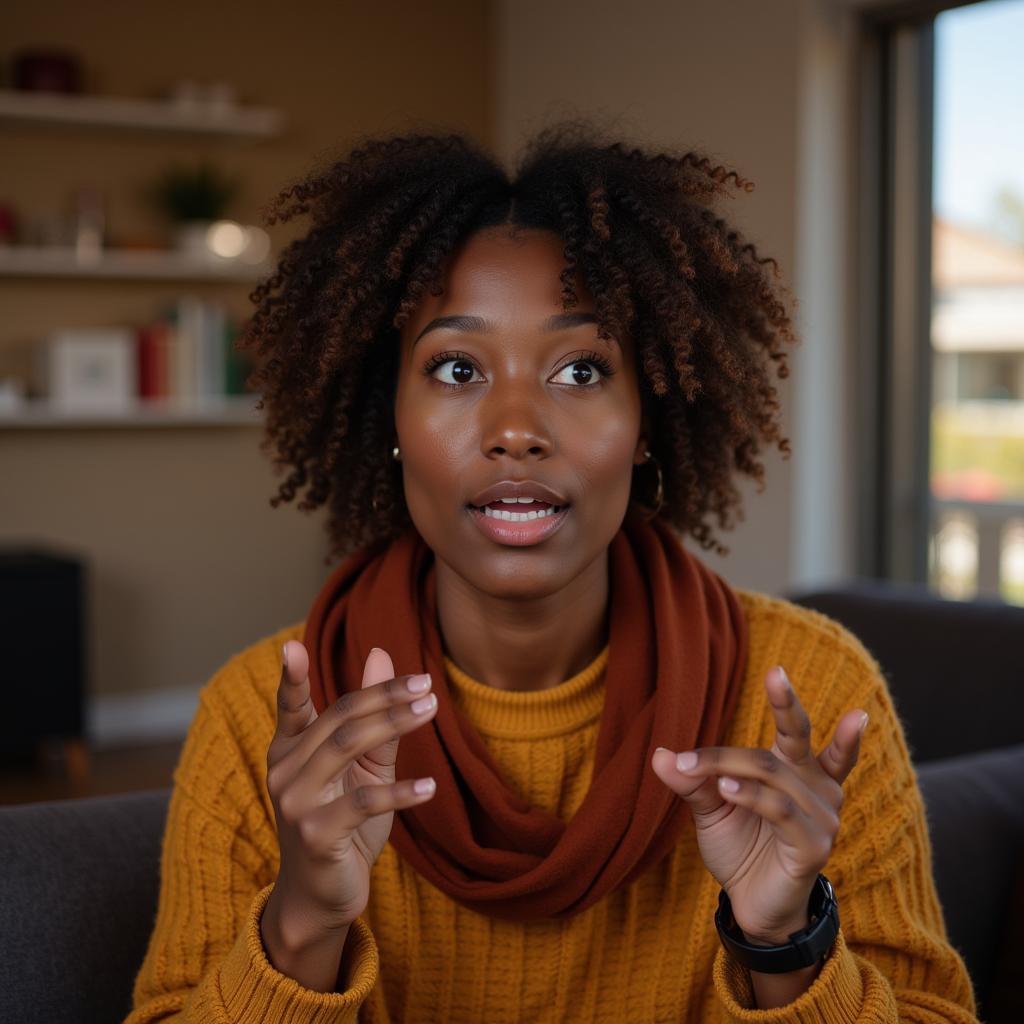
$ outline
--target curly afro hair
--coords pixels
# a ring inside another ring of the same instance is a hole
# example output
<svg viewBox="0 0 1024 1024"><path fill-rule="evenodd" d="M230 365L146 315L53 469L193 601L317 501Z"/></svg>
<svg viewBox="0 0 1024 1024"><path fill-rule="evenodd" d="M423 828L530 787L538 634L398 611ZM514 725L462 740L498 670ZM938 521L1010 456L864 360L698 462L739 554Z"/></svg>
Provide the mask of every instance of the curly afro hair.
<svg viewBox="0 0 1024 1024"><path fill-rule="evenodd" d="M795 340L775 259L764 258L712 209L716 197L754 185L699 153L651 153L606 139L588 122L569 121L542 130L527 146L512 179L494 159L461 135L371 138L279 192L262 211L265 225L309 214L309 230L285 247L275 269L249 295L256 308L236 343L253 360L246 386L262 394L258 407L267 411L262 451L270 453L278 476L289 473L269 503L274 507L308 488L298 507L306 512L328 503L329 561L363 545L386 541L412 525L402 492L400 464L391 458L400 330L426 291L441 295L445 260L473 231L503 224L554 231L564 241L563 307L567 312L579 301L572 282L577 273L595 299L600 336L633 339L644 408L653 426L650 447L662 466L663 500L657 513L704 548L727 554L706 520L713 514L725 530L744 518L733 471L752 477L764 489L764 466L756 459L762 443L774 442L788 459L790 442L780 434L778 397L769 371L788 376L784 343Z"/></svg>

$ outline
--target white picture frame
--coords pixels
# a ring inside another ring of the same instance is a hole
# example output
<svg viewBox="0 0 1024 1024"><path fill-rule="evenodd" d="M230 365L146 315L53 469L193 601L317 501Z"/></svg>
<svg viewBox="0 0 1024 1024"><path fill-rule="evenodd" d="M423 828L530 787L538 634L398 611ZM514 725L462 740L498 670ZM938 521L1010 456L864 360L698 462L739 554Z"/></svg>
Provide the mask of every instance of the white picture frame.
<svg viewBox="0 0 1024 1024"><path fill-rule="evenodd" d="M129 328L102 328L98 329L67 329L50 332L35 349L34 378L36 392L60 409L90 411L126 410L135 403L137 392L137 359L134 329Z"/></svg>

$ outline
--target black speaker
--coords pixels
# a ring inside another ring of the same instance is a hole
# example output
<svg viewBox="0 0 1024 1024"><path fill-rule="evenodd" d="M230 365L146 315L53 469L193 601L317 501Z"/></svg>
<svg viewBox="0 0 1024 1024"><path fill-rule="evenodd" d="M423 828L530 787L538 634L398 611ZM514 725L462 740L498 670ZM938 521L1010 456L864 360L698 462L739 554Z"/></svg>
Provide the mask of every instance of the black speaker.
<svg viewBox="0 0 1024 1024"><path fill-rule="evenodd" d="M85 566L76 556L36 546L0 544L0 678L3 684L3 712L0 716L0 754L7 761L28 757L46 740L84 739L84 703L86 691L85 624Z"/></svg>

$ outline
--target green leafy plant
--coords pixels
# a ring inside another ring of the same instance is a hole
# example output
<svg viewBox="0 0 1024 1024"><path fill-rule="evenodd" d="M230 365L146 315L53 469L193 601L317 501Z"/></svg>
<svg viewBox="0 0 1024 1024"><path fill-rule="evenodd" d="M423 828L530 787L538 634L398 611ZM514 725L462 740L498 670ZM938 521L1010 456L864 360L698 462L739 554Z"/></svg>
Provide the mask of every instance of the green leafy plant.
<svg viewBox="0 0 1024 1024"><path fill-rule="evenodd" d="M149 190L149 197L159 210L174 222L197 220L207 221L220 219L229 202L240 192L241 178L224 175L211 161L206 161L193 168L175 164L167 168Z"/></svg>

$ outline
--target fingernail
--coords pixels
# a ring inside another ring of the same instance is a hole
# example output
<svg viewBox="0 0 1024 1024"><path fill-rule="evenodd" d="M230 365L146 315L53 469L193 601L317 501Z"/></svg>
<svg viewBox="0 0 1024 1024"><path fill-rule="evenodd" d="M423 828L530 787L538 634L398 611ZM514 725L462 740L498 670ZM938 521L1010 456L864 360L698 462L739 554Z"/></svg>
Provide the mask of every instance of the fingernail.
<svg viewBox="0 0 1024 1024"><path fill-rule="evenodd" d="M859 726L858 727L858 735L862 735L865 729L868 722L869 717L867 713L864 713Z"/></svg>
<svg viewBox="0 0 1024 1024"><path fill-rule="evenodd" d="M720 787L728 792L737 792L741 786L738 781L729 777L723 776L719 779Z"/></svg>
<svg viewBox="0 0 1024 1024"><path fill-rule="evenodd" d="M417 795L425 795L433 792L437 784L432 777L428 777L417 780L414 784L413 789Z"/></svg>
<svg viewBox="0 0 1024 1024"><path fill-rule="evenodd" d="M777 668L780 677L783 682L788 688L792 689L792 685L786 672L783 666L779 665Z"/></svg>
<svg viewBox="0 0 1024 1024"><path fill-rule="evenodd" d="M286 645L282 645L282 664L285 669L288 665L287 650Z"/></svg>
<svg viewBox="0 0 1024 1024"><path fill-rule="evenodd" d="M663 751L667 751L668 748L666 748L662 746L657 746L655 752Z"/></svg>
<svg viewBox="0 0 1024 1024"><path fill-rule="evenodd" d="M371 654L375 653L376 652L383 653L382 649L378 647L372 647L370 653Z"/></svg>
<svg viewBox="0 0 1024 1024"><path fill-rule="evenodd" d="M698 762L698 757L696 753L692 751L681 752L677 756L677 770L682 771L686 771L695 767Z"/></svg>
<svg viewBox="0 0 1024 1024"><path fill-rule="evenodd" d="M430 685L431 678L429 673L413 675L407 680L407 686L409 691L415 693L421 693L428 689Z"/></svg>
<svg viewBox="0 0 1024 1024"><path fill-rule="evenodd" d="M433 709L436 705L437 699L434 693L413 702L410 706L412 710L415 714L423 714Z"/></svg>

